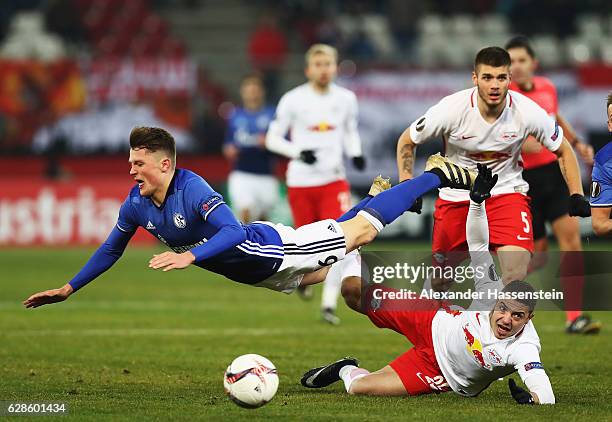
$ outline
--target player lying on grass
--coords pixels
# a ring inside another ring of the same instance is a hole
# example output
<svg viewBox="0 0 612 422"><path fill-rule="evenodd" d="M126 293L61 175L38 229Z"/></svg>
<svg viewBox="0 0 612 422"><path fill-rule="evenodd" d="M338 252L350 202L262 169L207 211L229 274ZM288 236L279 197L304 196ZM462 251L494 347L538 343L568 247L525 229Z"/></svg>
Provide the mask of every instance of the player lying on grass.
<svg viewBox="0 0 612 422"><path fill-rule="evenodd" d="M173 250L156 255L149 261L149 267L166 271L185 268L193 264L238 282L290 293L300 285L308 285L323 281L330 266L361 246L370 243L382 229L412 207L416 199L425 193L442 186L469 189L476 176L438 156L430 157L423 175L389 189L374 197L369 196L337 220L324 220L295 229L279 224L260 222L243 225L234 216L220 194L214 191L203 178L188 170L175 168L176 157L174 140L168 132L159 128L139 127L131 131L130 138L130 174L137 183L132 189L120 209L117 223L107 240L94 254L79 273L63 287L34 294L23 302L29 308L62 301L107 270L119 259L137 228L142 227Z"/></svg>
<svg viewBox="0 0 612 422"><path fill-rule="evenodd" d="M367 315L377 327L391 329L407 337L414 347L380 370L372 373L359 367L356 358L345 358L326 366L315 368L305 373L301 380L302 385L311 388L321 388L343 379L347 393L388 396L402 396L444 392L452 390L461 395L469 397L478 395L494 381L517 370L530 391L519 388L511 378L509 384L512 396L519 404L554 404L555 400L551 385L540 360L540 341L532 322L535 300L475 300L467 311L452 310L447 304L431 299L393 299L371 300L374 286L369 287L362 307L360 278L354 277L343 280L343 294L350 308ZM486 167L479 164L479 175L470 194L471 200L466 225L472 266L489 269L475 279L475 291L533 292L533 287L522 281L514 280L504 287L495 270L489 247L488 223L483 202L497 180Z"/></svg>

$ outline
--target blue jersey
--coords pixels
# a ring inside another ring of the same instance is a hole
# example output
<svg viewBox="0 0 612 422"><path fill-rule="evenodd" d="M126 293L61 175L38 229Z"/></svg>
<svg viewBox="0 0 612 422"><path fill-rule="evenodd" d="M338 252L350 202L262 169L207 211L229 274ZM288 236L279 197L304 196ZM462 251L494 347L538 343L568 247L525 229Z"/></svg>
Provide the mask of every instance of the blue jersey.
<svg viewBox="0 0 612 422"><path fill-rule="evenodd" d="M591 198L590 203L592 207L612 207L612 142L610 142L605 146L599 150L595 156L595 161L592 173L592 179Z"/></svg>
<svg viewBox="0 0 612 422"><path fill-rule="evenodd" d="M266 106L259 111L253 112L247 110L241 107L236 108L230 116L226 133L225 144L231 143L239 149L239 154L234 166L235 170L258 174L264 174L268 175L273 173L273 156L264 146L260 144L260 139L265 136L269 125L274 116L274 108Z"/></svg>
<svg viewBox="0 0 612 422"><path fill-rule="evenodd" d="M266 279L276 273L282 262L284 254L282 241L277 231L270 225L262 223L243 225L237 221L220 194L214 191L202 177L188 170L176 169L164 201L160 206L155 205L151 199L140 195L138 186L134 186L120 209L117 225L107 240L79 273L70 283L75 290L86 284L111 266L120 257L128 242L138 227L142 227L176 252L180 253L190 250L196 258L194 264L238 282L249 284L255 284Z"/></svg>

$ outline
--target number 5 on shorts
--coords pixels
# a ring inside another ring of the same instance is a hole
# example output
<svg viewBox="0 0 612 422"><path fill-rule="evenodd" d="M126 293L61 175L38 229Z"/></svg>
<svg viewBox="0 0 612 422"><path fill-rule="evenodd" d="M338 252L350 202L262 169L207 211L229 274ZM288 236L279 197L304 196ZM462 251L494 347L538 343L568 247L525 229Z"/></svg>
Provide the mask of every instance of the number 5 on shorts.
<svg viewBox="0 0 612 422"><path fill-rule="evenodd" d="M521 219L524 224L523 231L528 234L530 231L530 224L528 216L528 213L524 211L521 211Z"/></svg>

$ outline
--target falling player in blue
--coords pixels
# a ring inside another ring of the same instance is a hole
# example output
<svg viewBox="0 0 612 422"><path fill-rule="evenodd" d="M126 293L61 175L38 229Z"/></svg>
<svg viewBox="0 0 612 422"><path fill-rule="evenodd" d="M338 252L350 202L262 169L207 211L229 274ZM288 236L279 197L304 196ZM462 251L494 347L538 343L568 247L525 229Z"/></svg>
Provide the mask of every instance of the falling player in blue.
<svg viewBox="0 0 612 422"><path fill-rule="evenodd" d="M185 268L193 264L238 282L290 293L300 285L308 285L323 281L331 265L345 258L347 253L357 253L356 249L374 240L380 230L412 207L415 200L428 191L443 186L470 189L475 175L437 155L429 158L425 172L420 176L365 199L338 220L324 220L295 229L279 224L260 222L242 225L234 216L219 194L212 189L203 178L188 170L175 168L176 157L174 139L168 132L159 128L139 127L132 130L130 137L130 173L137 185L133 187L119 212L119 218L109 237L74 278L63 287L34 294L23 302L29 308L62 301L110 268L120 257L138 227L142 227L173 250L156 255L149 261L149 267L166 271Z"/></svg>
<svg viewBox="0 0 612 422"><path fill-rule="evenodd" d="M592 211L592 227L597 236L612 236L612 220L610 220L612 208L612 142L610 142L596 153L592 177L591 199L590 203ZM612 92L610 92L607 99L607 118L608 130L612 136Z"/></svg>

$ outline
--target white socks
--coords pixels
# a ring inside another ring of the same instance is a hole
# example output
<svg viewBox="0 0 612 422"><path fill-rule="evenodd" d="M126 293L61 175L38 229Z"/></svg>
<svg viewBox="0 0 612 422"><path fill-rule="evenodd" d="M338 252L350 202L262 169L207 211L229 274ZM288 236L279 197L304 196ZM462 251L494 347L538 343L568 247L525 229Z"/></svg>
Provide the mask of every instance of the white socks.
<svg viewBox="0 0 612 422"><path fill-rule="evenodd" d="M321 305L321 309L330 308L336 310L338 297L340 293L342 280L342 273L343 263L339 261L339 263L332 265L323 284L322 298Z"/></svg>
<svg viewBox="0 0 612 422"><path fill-rule="evenodd" d="M352 365L346 365L340 369L339 374L344 383L346 391L350 393L350 388L352 383L356 380L370 374L368 370Z"/></svg>

